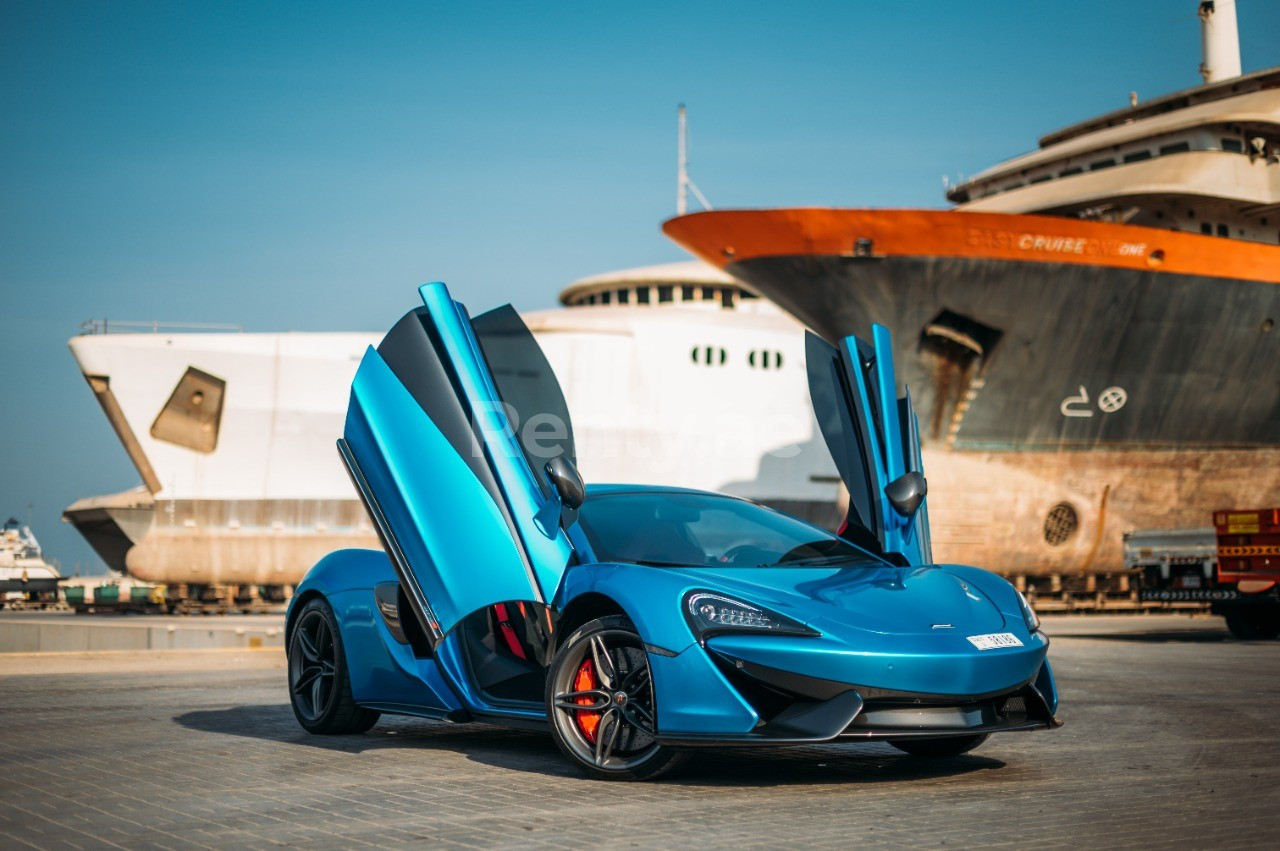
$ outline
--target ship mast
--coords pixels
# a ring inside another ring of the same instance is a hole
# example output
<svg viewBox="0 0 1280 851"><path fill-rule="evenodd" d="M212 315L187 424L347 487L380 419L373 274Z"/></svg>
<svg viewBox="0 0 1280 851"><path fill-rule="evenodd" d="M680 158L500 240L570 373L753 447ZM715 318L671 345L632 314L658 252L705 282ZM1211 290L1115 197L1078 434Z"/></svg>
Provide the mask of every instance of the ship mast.
<svg viewBox="0 0 1280 851"><path fill-rule="evenodd" d="M1202 25L1202 40L1203 60L1199 69L1205 84L1241 76L1241 62L1235 0L1200 0L1198 12Z"/></svg>
<svg viewBox="0 0 1280 851"><path fill-rule="evenodd" d="M692 191L704 210L712 210L711 205L688 176L688 135L686 109L685 104L678 104L678 157L676 214L681 215L688 213L688 192Z"/></svg>

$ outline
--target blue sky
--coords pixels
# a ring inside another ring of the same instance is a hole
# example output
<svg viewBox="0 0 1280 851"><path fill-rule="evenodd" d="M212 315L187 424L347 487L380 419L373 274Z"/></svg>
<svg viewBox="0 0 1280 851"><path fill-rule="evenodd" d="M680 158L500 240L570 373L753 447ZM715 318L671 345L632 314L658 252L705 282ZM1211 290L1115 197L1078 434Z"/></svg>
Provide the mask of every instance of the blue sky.
<svg viewBox="0 0 1280 851"><path fill-rule="evenodd" d="M684 258L658 229L674 208L675 108L684 101L691 111L693 177L715 206L942 206L942 174L970 173L1030 147L1046 131L1126 104L1131 89L1146 97L1197 84L1200 43L1194 0L760 3L242 3L10 2L0 5L0 349L4 378L0 418L0 514L31 515L48 554L70 569L98 566L89 548L58 517L74 498L130 488L138 479L64 347L85 318L236 323L250 330L378 330L407 308L418 283L441 278L475 308L509 301L524 309L548 307L569 280L609 269ZM1245 71L1280 64L1280 3L1238 0Z"/></svg>

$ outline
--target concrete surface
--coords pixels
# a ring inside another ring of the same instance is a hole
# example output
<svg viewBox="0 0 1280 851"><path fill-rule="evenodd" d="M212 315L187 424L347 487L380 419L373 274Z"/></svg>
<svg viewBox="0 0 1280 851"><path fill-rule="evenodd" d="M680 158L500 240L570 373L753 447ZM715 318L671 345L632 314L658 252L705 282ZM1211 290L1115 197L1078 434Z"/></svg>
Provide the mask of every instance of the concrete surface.
<svg viewBox="0 0 1280 851"><path fill-rule="evenodd" d="M277 650L126 653L11 654L0 658L0 847L164 847L181 848L414 846L493 847L972 847L1276 847L1280 842L1280 741L1274 729L1280 698L1280 642L1237 642L1212 618L1113 616L1053 620L1051 652L1064 696L1062 730L994 737L972 755L933 762L900 755L885 744L831 745L788 750L706 752L674 776L649 784L603 783L576 775L544 734L386 718L362 737L311 737L297 727L287 703L283 654Z"/></svg>
<svg viewBox="0 0 1280 851"><path fill-rule="evenodd" d="M83 614L33 611L29 612L0 612L0 653L142 650L283 647L283 615L256 615L176 616L116 614Z"/></svg>

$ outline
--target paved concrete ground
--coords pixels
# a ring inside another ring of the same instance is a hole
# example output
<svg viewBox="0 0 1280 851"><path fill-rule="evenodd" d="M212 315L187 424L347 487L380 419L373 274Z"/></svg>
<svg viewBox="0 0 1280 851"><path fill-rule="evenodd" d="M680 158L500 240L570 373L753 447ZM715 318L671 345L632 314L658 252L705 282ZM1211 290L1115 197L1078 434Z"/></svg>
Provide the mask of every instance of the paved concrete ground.
<svg viewBox="0 0 1280 851"><path fill-rule="evenodd" d="M971 756L932 762L902 756L885 745L836 745L781 751L707 753L677 775L651 784L611 784L579 778L544 735L385 718L369 735L347 738L311 738L296 726L285 699L283 657L277 650L13 655L0 660L0 846L259 847L278 844L317 847L442 844L473 847L755 846L1194 846L1275 848L1280 841L1280 746L1275 727L1280 698L1280 644L1231 641L1216 618L1148 617L1055 618L1049 625L1068 726L1056 732L997 736Z"/></svg>
<svg viewBox="0 0 1280 851"><path fill-rule="evenodd" d="M214 648L257 648L283 645L283 614L194 616L142 615L115 613L81 614L70 612L29 611L17 612L2 611L0 615L0 653L138 650L194 650Z"/></svg>

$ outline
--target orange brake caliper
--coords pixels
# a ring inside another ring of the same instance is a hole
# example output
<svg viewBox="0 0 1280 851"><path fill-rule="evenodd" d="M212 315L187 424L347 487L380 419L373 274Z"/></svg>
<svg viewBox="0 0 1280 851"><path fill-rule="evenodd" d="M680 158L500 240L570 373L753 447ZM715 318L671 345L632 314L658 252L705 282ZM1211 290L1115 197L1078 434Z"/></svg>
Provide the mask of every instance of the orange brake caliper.
<svg viewBox="0 0 1280 851"><path fill-rule="evenodd" d="M595 744L598 727L601 719L601 712L580 711L575 713L575 720L583 735L589 743ZM592 659L585 659L574 676L573 691L586 691L595 689L599 687L594 671ZM591 698L585 696L574 699L578 705L590 705L594 702Z"/></svg>

